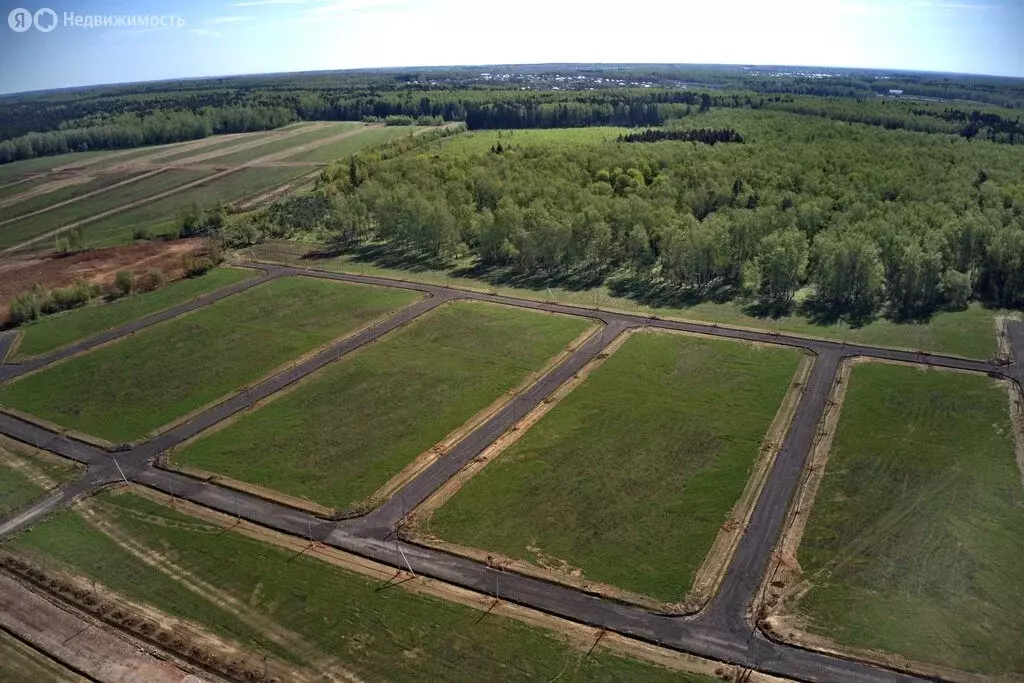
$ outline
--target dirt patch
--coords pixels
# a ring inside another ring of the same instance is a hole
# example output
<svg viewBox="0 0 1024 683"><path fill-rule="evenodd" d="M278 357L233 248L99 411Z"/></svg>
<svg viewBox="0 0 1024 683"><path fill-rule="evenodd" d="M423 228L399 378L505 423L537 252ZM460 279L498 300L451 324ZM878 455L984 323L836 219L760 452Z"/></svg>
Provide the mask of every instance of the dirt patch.
<svg viewBox="0 0 1024 683"><path fill-rule="evenodd" d="M20 194L14 195L0 201L0 208L12 205L33 197L48 193L67 186L86 183L93 180L94 176L84 175L77 175L69 178L56 179L52 181L40 183L33 186Z"/></svg>
<svg viewBox="0 0 1024 683"><path fill-rule="evenodd" d="M106 286L112 284L117 270L128 269L140 273L150 268L160 269L167 281L183 278L182 257L187 254L197 254L206 248L203 240L197 238L165 242L156 242L84 251L67 255L35 256L8 256L0 261L0 324L8 319L10 301L36 284L48 289L69 286L79 279Z"/></svg>
<svg viewBox="0 0 1024 683"><path fill-rule="evenodd" d="M156 683L198 683L205 679L193 674L195 669L169 661L165 655L155 656L140 642L129 638L106 627L96 619L53 602L41 593L29 589L30 582L22 583L0 572L0 625L64 665L89 676L93 680L116 681L152 681Z"/></svg>
<svg viewBox="0 0 1024 683"><path fill-rule="evenodd" d="M426 595L469 607L486 613L513 619L557 634L561 639L584 653L599 650L636 659L682 672L717 676L725 680L739 680L748 673L743 669L660 647L571 621L422 576L411 576L407 572L321 544L311 544L306 540L280 533L180 499L174 503L177 511L214 523L233 532L295 552L301 552L353 573L381 582L395 582L397 587L415 594ZM131 486L132 493L165 505L169 501L167 495L139 486ZM745 680L767 683L782 680L758 675Z"/></svg>
<svg viewBox="0 0 1024 683"><path fill-rule="evenodd" d="M0 436L0 465L16 471L38 486L45 492L51 491L62 483L54 479L31 461L37 459L64 464L69 462L47 452L26 446L19 446L16 454L14 442L6 437ZM27 457L20 455L30 449L31 455Z"/></svg>

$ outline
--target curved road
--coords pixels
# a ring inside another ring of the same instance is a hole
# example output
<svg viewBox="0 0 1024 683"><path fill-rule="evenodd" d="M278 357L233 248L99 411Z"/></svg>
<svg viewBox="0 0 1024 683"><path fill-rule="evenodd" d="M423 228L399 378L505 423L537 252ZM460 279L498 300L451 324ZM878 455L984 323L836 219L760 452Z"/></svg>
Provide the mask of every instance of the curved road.
<svg viewBox="0 0 1024 683"><path fill-rule="evenodd" d="M424 299L235 394L142 444L105 450L0 412L0 433L88 465L85 476L0 522L0 537L16 532L77 499L125 479L285 533L317 541L403 569L409 566L416 572L490 595L497 590L501 599L681 651L797 680L867 682L924 680L895 671L770 641L748 620L747 611L755 596L796 489L841 359L862 356L986 373L1024 383L1023 364L1002 365L950 356L859 345L804 337L626 314L366 276L251 263L264 274L22 363L0 365L0 382L15 378L278 277L297 275L410 289L424 293ZM494 569L474 561L403 541L396 534L398 522L510 427L551 394L626 330L642 327L684 331L713 336L803 348L817 356L789 430L716 596L700 614L690 617L658 615L554 583ZM604 327L498 412L478 426L377 509L361 517L335 521L155 466L155 456L448 301L476 300L595 319ZM1015 360L1024 357L1024 322L1007 325Z"/></svg>

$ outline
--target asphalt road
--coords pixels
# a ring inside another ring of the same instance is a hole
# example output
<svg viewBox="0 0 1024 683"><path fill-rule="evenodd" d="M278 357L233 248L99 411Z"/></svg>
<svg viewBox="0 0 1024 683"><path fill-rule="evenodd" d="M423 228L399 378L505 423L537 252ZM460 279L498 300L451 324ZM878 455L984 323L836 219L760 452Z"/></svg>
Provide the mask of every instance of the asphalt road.
<svg viewBox="0 0 1024 683"><path fill-rule="evenodd" d="M256 264L265 274L23 363L0 365L0 382L89 350L279 276L301 275L422 291L427 297L392 316L339 341L269 378L232 395L207 410L141 444L110 452L0 412L0 433L89 465L84 477L0 522L0 537L16 532L80 497L125 479L165 492L170 500L183 499L289 534L314 540L394 566L577 621L696 655L799 680L869 682L922 680L896 671L768 641L746 616L780 533L828 397L830 387L842 358L861 356L987 373L1024 382L1024 364L1003 365L949 356L851 344L707 324L674 321L372 277ZM643 327L686 331L712 336L805 348L817 356L791 425L718 592L706 609L691 617L658 615L554 583L493 569L478 562L402 541L395 532L398 522L517 421L544 400L625 330ZM596 319L604 326L556 366L466 436L378 508L364 516L337 522L153 465L155 458L161 453L446 302L463 298ZM1024 358L1024 323L1008 324L1015 359Z"/></svg>

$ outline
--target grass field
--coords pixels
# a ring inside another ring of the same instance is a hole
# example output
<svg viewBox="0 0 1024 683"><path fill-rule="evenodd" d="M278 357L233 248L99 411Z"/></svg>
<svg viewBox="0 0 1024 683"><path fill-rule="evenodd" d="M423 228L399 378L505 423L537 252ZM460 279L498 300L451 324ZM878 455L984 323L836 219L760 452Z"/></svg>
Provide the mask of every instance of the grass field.
<svg viewBox="0 0 1024 683"><path fill-rule="evenodd" d="M306 168L268 167L244 169L205 184L127 211L113 215L83 227L83 239L91 249L130 242L136 229L146 230L149 234L155 236L178 233L182 213L196 203L205 208L212 208L219 202L225 204L285 183L310 171ZM198 171L183 171L193 175ZM182 173L176 170L168 173Z"/></svg>
<svg viewBox="0 0 1024 683"><path fill-rule="evenodd" d="M355 131L364 125L356 122L334 122L316 126L308 131L297 133L281 139L271 141L266 144L217 157L216 164L239 164L251 161L272 154L285 151L293 147L308 143L342 133L349 130Z"/></svg>
<svg viewBox="0 0 1024 683"><path fill-rule="evenodd" d="M27 175L51 170L58 167L82 161L91 160L114 153L109 151L93 151L41 157L0 165L0 184L7 184Z"/></svg>
<svg viewBox="0 0 1024 683"><path fill-rule="evenodd" d="M134 294L110 303L92 305L58 314L48 316L21 328L21 338L14 358L17 359L49 352L73 342L185 302L203 294L256 275L256 271L226 267L213 270L197 277L176 281L159 290Z"/></svg>
<svg viewBox="0 0 1024 683"><path fill-rule="evenodd" d="M52 488L43 482L48 480L60 484L70 481L80 472L80 468L72 462L61 460L55 456L33 456L27 448L15 442L3 438L0 442L0 518L6 517L37 498ZM31 473L38 473L39 477L33 477Z"/></svg>
<svg viewBox="0 0 1024 683"><path fill-rule="evenodd" d="M193 181L211 173L209 171L175 170L165 172L130 184L115 191L105 193L33 216L23 218L7 225L0 226L0 248L9 247L74 222L91 216ZM52 247L52 243L45 243L45 247Z"/></svg>
<svg viewBox="0 0 1024 683"><path fill-rule="evenodd" d="M412 269L377 265L372 261L351 254L331 259L319 259L314 262L316 267L343 272L369 274L434 284L444 284L513 296L644 314L675 317L843 340L856 343L908 348L985 359L991 358L999 349L995 329L995 317L1005 311L986 309L975 302L963 312L939 312L924 324L908 323L900 324L881 318L855 329L846 323L818 324L798 315L775 318L756 317L745 312L741 304L733 302L719 303L707 302L685 307L646 305L626 296L616 295L605 286L580 291L564 289L556 286L531 288L497 285L476 278L452 276L453 270L432 270L420 267ZM259 258L311 266L297 257L312 248L308 245L275 242L254 247Z"/></svg>
<svg viewBox="0 0 1024 683"><path fill-rule="evenodd" d="M218 141L209 141L207 144L182 151L155 159L154 163L160 164L172 162L194 156L203 155L217 151L221 151L225 152L237 145L244 144L268 135L266 131L262 131L238 136L231 137L230 139ZM214 158L201 163L212 163Z"/></svg>
<svg viewBox="0 0 1024 683"><path fill-rule="evenodd" d="M296 277L275 280L170 321L146 329L130 337L0 387L0 402L68 427L119 443L136 439L169 422L251 382L285 362L409 303L416 295L403 291Z"/></svg>
<svg viewBox="0 0 1024 683"><path fill-rule="evenodd" d="M129 178L133 174L104 174L86 182L65 186L43 194L28 198L3 208L3 220L19 217L103 188ZM33 187L34 183L24 183L21 192L25 192Z"/></svg>
<svg viewBox="0 0 1024 683"><path fill-rule="evenodd" d="M587 328L587 321L465 301L449 305L327 369L299 389L172 455L173 460L337 508L350 507L368 498L412 460L535 371Z"/></svg>
<svg viewBox="0 0 1024 683"><path fill-rule="evenodd" d="M233 612L223 608L209 593L179 582L142 561L72 511L64 511L12 541L4 547L47 566L66 568L90 577L129 598L197 623L220 635L277 658L305 665L328 654L363 680L445 680L668 681L710 683L709 678L678 673L597 651L589 656L566 645L553 634L494 614L481 618L482 612L426 595L412 593L399 586L380 591L378 582L310 557L265 544L177 512L138 496L104 493L90 504L124 536L167 560L171 567L186 570L213 588L235 599L240 608ZM267 619L298 637L302 648L282 648L271 640L260 621Z"/></svg>
<svg viewBox="0 0 1024 683"><path fill-rule="evenodd" d="M318 146L301 152L294 156L287 157L282 161L327 162L342 159L366 147L380 144L421 131L424 127L402 126L392 126L364 130L352 136L327 145Z"/></svg>
<svg viewBox="0 0 1024 683"><path fill-rule="evenodd" d="M5 632L0 630L0 663L0 683L21 683L25 681L47 681L53 683L75 682L88 680L75 674L55 661L30 648Z"/></svg>
<svg viewBox="0 0 1024 683"><path fill-rule="evenodd" d="M1016 679L1024 675L1024 491L1014 456L1006 391L987 377L939 372L870 363L854 368L829 460L797 556L811 588L796 606L808 629L847 645L881 649L917 660Z"/></svg>
<svg viewBox="0 0 1024 683"><path fill-rule="evenodd" d="M619 135L629 133L630 129L614 127L595 126L580 128L556 129L492 130L473 131L436 142L452 153L485 152L500 142L503 147L530 146L561 147L573 148L580 145L597 144L616 140Z"/></svg>
<svg viewBox="0 0 1024 683"><path fill-rule="evenodd" d="M787 390L800 357L796 351L666 334L633 335L618 351L508 449L466 483L452 499L434 513L428 532L447 540L539 564L564 563L582 570L585 577L670 602L682 601L729 512L741 496L760 445Z"/></svg>

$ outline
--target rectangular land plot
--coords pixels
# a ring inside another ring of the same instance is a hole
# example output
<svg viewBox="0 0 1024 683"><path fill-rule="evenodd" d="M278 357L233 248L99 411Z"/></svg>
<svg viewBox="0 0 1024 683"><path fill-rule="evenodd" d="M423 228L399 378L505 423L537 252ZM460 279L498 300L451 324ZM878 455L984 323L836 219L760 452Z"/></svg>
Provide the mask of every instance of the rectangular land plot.
<svg viewBox="0 0 1024 683"><path fill-rule="evenodd" d="M587 319L559 316L476 302L457 302L443 307L329 367L293 391L238 419L235 423L194 442L171 456L171 460L335 508L350 508L365 502L419 455L442 441L444 437L537 371L591 325Z"/></svg>
<svg viewBox="0 0 1024 683"><path fill-rule="evenodd" d="M120 188L78 201L32 216L27 216L5 225L0 226L0 248L6 248L100 213L122 206L199 179L212 172L181 169L176 169L160 173L129 184ZM51 242L45 246L53 246Z"/></svg>
<svg viewBox="0 0 1024 683"><path fill-rule="evenodd" d="M528 431L478 473L433 514L425 529L431 536L554 569L581 572L584 578L670 603L682 603L729 513L739 500L769 428L789 388L801 355L795 350L662 333L634 335Z"/></svg>
<svg viewBox="0 0 1024 683"><path fill-rule="evenodd" d="M209 271L201 276L179 280L155 291L133 294L113 302L87 306L62 313L47 316L20 329L21 336L14 356L15 360L49 352L74 342L152 314L178 305L202 295L257 275L258 270L224 267Z"/></svg>
<svg viewBox="0 0 1024 683"><path fill-rule="evenodd" d="M77 182L61 186L40 194L17 201L2 208L3 220L19 217L44 209L55 204L73 199L123 181L129 178L131 174L108 173L90 177L83 177L84 182ZM30 183L22 183L13 187L20 188L20 193L26 193L41 185L59 181L51 181L41 180Z"/></svg>
<svg viewBox="0 0 1024 683"><path fill-rule="evenodd" d="M226 204L267 189L275 187L310 172L310 168L254 167L241 170L130 210L112 215L83 227L83 239L88 247L97 248L130 242L136 230L141 230L153 236L178 234L182 214L196 204L203 208L213 208L218 202ZM186 166L166 173L199 173Z"/></svg>
<svg viewBox="0 0 1024 683"><path fill-rule="evenodd" d="M853 369L832 447L799 547L798 560L810 590L794 605L799 625L838 644L895 653L921 662L1016 679L1024 674L1024 488L1015 461L1006 389L985 376L940 372L882 364L862 364Z"/></svg>
<svg viewBox="0 0 1024 683"><path fill-rule="evenodd" d="M279 664L330 675L330 680L527 681L633 681L710 683L713 679L620 657L598 647L588 658L554 632L504 617L498 610L482 618L483 611L442 599L436 593L399 586L380 591L380 579L358 574L307 554L262 542L235 530L226 532L219 522L189 516L136 494L103 493L71 510L62 511L3 546L48 571L63 570L88 577L131 600L190 621L258 655L266 652L270 673L280 672Z"/></svg>
<svg viewBox="0 0 1024 683"><path fill-rule="evenodd" d="M352 135L330 144L314 146L293 156L285 157L282 161L320 162L328 162L346 158L351 155L366 147L383 143L413 134L423 129L422 127L393 126L380 128L370 128L359 130Z"/></svg>
<svg viewBox="0 0 1024 683"><path fill-rule="evenodd" d="M174 319L0 387L0 402L60 425L115 442L132 441L255 380L284 363L415 301L417 295L406 291L299 277L286 277L269 282Z"/></svg>
<svg viewBox="0 0 1024 683"><path fill-rule="evenodd" d="M216 157L215 164L243 164L273 154L282 153L292 148L346 132L358 130L363 124L355 122L336 122L327 124L310 126L308 131L299 132L277 140L269 141L265 144Z"/></svg>

